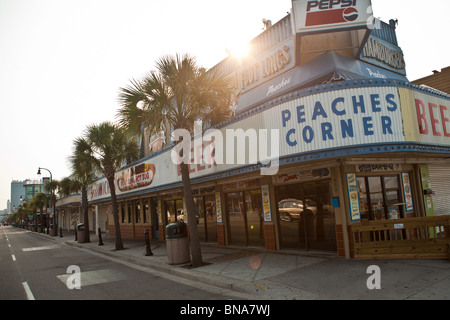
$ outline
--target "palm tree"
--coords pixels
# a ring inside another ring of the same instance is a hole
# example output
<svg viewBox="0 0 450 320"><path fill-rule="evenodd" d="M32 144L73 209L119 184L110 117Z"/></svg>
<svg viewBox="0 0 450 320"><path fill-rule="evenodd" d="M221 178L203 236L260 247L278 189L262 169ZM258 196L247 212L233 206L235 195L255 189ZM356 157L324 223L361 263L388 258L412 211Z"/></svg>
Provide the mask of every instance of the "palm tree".
<svg viewBox="0 0 450 320"><path fill-rule="evenodd" d="M56 211L56 195L55 193L56 191L59 187L59 181L54 179L52 179L52 180L45 183L45 190L50 194L51 204L53 211L53 219L55 231L57 230Z"/></svg>
<svg viewBox="0 0 450 320"><path fill-rule="evenodd" d="M76 189L81 190L81 204L85 229L85 230L89 230L89 217L88 210L89 206L88 202L87 191L88 186L94 181L94 162L92 158L92 152L91 147L85 138L80 137L74 140L73 153L69 158L69 162L71 167L73 179L65 178L63 183L60 183L62 192L66 195L70 195ZM90 237L89 232L84 232L84 242L90 242Z"/></svg>
<svg viewBox="0 0 450 320"><path fill-rule="evenodd" d="M49 196L43 193L37 193L33 198L33 203L37 209L41 210L40 211L40 220L41 228L40 232L43 233L45 229L44 224L47 225L47 221L44 221L44 209L43 211L44 206L48 208L50 198Z"/></svg>
<svg viewBox="0 0 450 320"><path fill-rule="evenodd" d="M84 138L80 139L76 144L80 148L79 152L83 163L88 164L92 164L92 168L100 170L108 182L111 194L115 232L115 249L120 250L124 249L120 231L117 198L115 188L115 172L123 166L124 162L128 160L135 161L139 155L139 148L121 128L109 122L104 122L100 124L88 126ZM88 168L81 168L85 170Z"/></svg>
<svg viewBox="0 0 450 320"><path fill-rule="evenodd" d="M73 179L69 177L64 177L66 178L61 179L59 183L59 191L61 195L66 197L71 195L72 194L80 192L82 185L79 180Z"/></svg>
<svg viewBox="0 0 450 320"><path fill-rule="evenodd" d="M121 107L117 114L119 125L134 135L142 134L142 130L146 129L152 134L160 130L160 126L165 125L175 130L182 129L188 130L192 135L194 128L194 122L200 120L214 124L225 120L232 115L229 106L231 105L232 89L231 82L222 75L198 67L194 58L188 55L164 56L156 63L157 71L152 71L140 80L132 80L130 85L120 89L119 100ZM187 208L191 243L192 265L196 267L203 266L200 242L196 222L196 208L193 200L189 172L188 163L182 162L180 166L182 176L183 190Z"/></svg>

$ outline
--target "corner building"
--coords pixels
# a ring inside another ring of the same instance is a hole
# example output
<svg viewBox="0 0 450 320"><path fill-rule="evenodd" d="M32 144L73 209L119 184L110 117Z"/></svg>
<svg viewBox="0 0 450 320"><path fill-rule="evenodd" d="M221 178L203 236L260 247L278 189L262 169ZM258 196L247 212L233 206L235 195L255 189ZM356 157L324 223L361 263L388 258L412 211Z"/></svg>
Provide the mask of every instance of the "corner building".
<svg viewBox="0 0 450 320"><path fill-rule="evenodd" d="M448 214L449 200L445 190L450 188L449 160L450 148L450 96L411 84L407 79L403 53L397 42L394 23L378 22L377 28L357 27L339 28L299 33L293 20L294 12L272 26L250 42L252 50L250 56L242 60L230 56L213 68L210 72L222 72L233 78L235 85L235 117L216 127L216 134L228 139L227 134L241 129L245 136L245 153L239 146L239 137L234 138L234 149L224 148L222 160L208 165L206 161L189 166L198 214L196 221L202 241L216 243L223 246L244 246L265 248L269 250L316 250L333 252L347 258L355 257L355 242L360 241L352 235L352 228L374 222L395 220L400 224L404 219ZM166 224L182 219L188 224L179 170L171 161L171 148L166 148L120 170L116 175L122 236L126 238L144 238L144 230L148 229L152 238L164 240ZM100 179L91 186L89 200L97 209L99 216L106 216L109 235L114 236L109 192L106 179ZM203 140L193 144L193 154L202 158L211 142L203 136ZM279 166L275 174L263 175L261 169L267 169L270 162ZM384 233L381 237L386 240L394 236ZM259 151L267 144L266 156ZM271 157L277 148L280 157ZM239 161L239 156L245 156L245 161Z"/></svg>

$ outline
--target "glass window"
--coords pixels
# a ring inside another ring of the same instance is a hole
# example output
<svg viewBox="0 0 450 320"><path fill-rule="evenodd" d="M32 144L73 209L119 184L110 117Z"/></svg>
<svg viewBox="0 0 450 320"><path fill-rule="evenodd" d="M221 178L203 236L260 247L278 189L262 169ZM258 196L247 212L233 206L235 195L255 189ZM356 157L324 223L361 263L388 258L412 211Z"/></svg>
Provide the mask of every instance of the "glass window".
<svg viewBox="0 0 450 320"><path fill-rule="evenodd" d="M399 179L399 176L376 176L374 177L359 177L357 178L360 195L360 204L362 219L374 220L395 219L403 216L402 209L402 198Z"/></svg>
<svg viewBox="0 0 450 320"><path fill-rule="evenodd" d="M181 199L175 201L176 208L176 212L177 216L176 217L177 221L181 222L184 221L185 218L184 215L185 214L184 209L183 200Z"/></svg>
<svg viewBox="0 0 450 320"><path fill-rule="evenodd" d="M245 195L246 221L248 238L248 245L253 246L264 246L264 234L262 216L262 201L261 190L259 189L257 190L247 191L244 193Z"/></svg>
<svg viewBox="0 0 450 320"><path fill-rule="evenodd" d="M211 242L217 242L217 221L216 212L215 199L214 195L209 195L204 198L205 204L205 219L207 232L206 235L207 241Z"/></svg>
<svg viewBox="0 0 450 320"><path fill-rule="evenodd" d="M235 245L246 246L247 244L245 223L244 214L244 205L243 192L234 192L226 195L226 204L228 220L229 227L230 243L231 245Z"/></svg>
<svg viewBox="0 0 450 320"><path fill-rule="evenodd" d="M122 202L120 206L121 216L121 223L124 224L125 222L126 217L125 208L125 204L123 203Z"/></svg>
<svg viewBox="0 0 450 320"><path fill-rule="evenodd" d="M133 210L132 203L129 201L127 206L128 212L127 211L128 215L128 221L126 222L131 223L132 223L132 215L133 211L131 210Z"/></svg>
<svg viewBox="0 0 450 320"><path fill-rule="evenodd" d="M140 206L140 200L136 200L135 203L135 223L140 223L140 211L141 213Z"/></svg>
<svg viewBox="0 0 450 320"><path fill-rule="evenodd" d="M169 200L171 201L166 201L166 205L167 221L168 224L176 221L176 215L175 208L175 204L173 200Z"/></svg>
<svg viewBox="0 0 450 320"><path fill-rule="evenodd" d="M143 202L143 222L144 224L148 223L149 219L149 204L147 199L144 199Z"/></svg>

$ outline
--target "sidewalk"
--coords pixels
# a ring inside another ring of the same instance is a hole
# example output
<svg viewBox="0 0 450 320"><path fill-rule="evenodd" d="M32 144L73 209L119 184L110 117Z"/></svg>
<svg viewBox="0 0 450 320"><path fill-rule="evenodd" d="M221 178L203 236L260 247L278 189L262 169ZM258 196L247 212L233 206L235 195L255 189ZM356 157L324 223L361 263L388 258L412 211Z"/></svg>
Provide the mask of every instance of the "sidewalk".
<svg viewBox="0 0 450 320"><path fill-rule="evenodd" d="M146 248L144 240L123 240L125 250L115 251L114 239L102 234L103 245L99 246L98 238L94 232L90 234L91 243L76 243L73 232L63 232L63 237L56 236L51 238L71 246L87 249L159 271L215 286L239 292L250 299L279 300L335 300L339 299L354 300L403 300L407 299L434 300L450 300L450 262L446 260L359 260L339 258L333 253L291 251L270 251L254 248L223 247L212 244L202 244L202 255L205 266L193 269L188 264L178 265L169 265L168 261L165 241L151 241L152 256L145 256ZM368 290L367 281L374 278L372 271L368 273L368 266L379 266L381 289Z"/></svg>

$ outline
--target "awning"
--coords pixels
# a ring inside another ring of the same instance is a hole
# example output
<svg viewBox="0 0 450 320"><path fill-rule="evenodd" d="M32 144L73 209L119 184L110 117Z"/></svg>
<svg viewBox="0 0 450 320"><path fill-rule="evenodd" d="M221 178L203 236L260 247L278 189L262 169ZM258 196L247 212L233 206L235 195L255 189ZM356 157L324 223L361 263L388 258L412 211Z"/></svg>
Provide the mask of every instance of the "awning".
<svg viewBox="0 0 450 320"><path fill-rule="evenodd" d="M291 70L279 76L240 96L235 113L240 113L263 103L280 95L285 94L291 91L331 82L344 80L367 79L388 79L393 80L408 81L407 78L401 75L364 62L347 57L331 51L319 56L306 64Z"/></svg>

